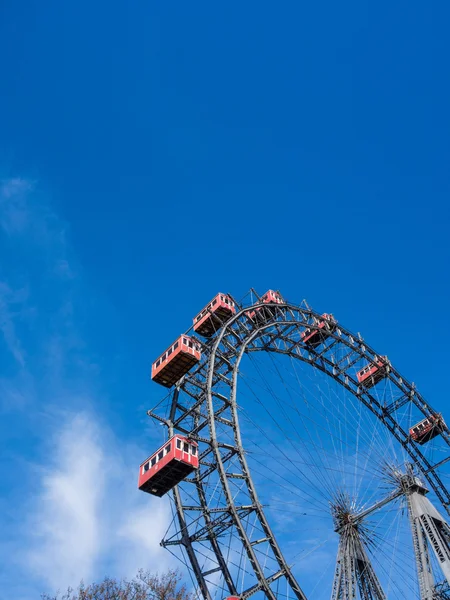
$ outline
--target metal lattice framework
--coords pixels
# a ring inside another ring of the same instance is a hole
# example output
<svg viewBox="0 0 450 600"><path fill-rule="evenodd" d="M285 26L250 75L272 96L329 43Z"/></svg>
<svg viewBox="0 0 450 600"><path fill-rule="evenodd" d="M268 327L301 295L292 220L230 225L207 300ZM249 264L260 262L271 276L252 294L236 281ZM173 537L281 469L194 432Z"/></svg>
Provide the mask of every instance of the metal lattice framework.
<svg viewBox="0 0 450 600"><path fill-rule="evenodd" d="M358 384L354 369L376 361L379 355L358 335L354 335L339 324L328 328L321 344L314 348L305 346L300 333L306 328L317 329L323 317L306 305L257 303L250 306L239 305L236 315L221 325L213 338L202 343L202 360L194 369L179 381L171 396L170 414L162 415L150 410L149 415L167 425L169 436L178 431L198 442L200 450L200 468L173 491L178 526L176 532L161 543L166 547L180 545L186 553L201 594L205 600L211 600L209 581L212 577L221 577L230 595L238 595L236 569L219 540L232 534L254 573L254 583L238 594L244 599L261 590L269 600L279 596L276 586L283 580L289 596L304 600L306 596L281 551L264 511L250 472L240 430L237 397L239 368L243 355L257 352L280 353L308 364L334 379L372 413L399 443L446 511L450 514L450 495L436 469L447 461L447 457L433 464L396 418L397 412L409 403L425 416L438 415L423 398L413 384L408 381L390 364L386 376L390 383L391 394L382 403L373 391ZM357 539L352 542L357 575L364 581L376 578L370 569L361 568L368 562L364 548ZM444 444L450 445L450 436L445 426L440 434ZM202 563L201 556L209 556L207 569ZM247 313L259 309L252 320ZM212 492L217 500L212 509L211 496ZM341 567L346 569L345 559L341 556ZM336 574L335 585L341 576L339 569Z"/></svg>

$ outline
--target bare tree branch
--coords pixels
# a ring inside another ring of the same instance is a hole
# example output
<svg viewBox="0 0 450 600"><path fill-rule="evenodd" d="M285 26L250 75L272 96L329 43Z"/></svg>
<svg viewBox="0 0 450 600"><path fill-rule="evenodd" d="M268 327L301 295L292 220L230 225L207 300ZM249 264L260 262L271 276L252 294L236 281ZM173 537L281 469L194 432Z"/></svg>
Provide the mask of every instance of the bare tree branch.
<svg viewBox="0 0 450 600"><path fill-rule="evenodd" d="M118 580L106 577L102 582L85 586L82 582L76 591L70 588L63 594L50 595L46 594L41 595L41 600L193 600L192 594L188 593L186 585L181 583L181 574L175 569L162 574L153 574L148 571L140 570L135 578L130 581L126 580Z"/></svg>

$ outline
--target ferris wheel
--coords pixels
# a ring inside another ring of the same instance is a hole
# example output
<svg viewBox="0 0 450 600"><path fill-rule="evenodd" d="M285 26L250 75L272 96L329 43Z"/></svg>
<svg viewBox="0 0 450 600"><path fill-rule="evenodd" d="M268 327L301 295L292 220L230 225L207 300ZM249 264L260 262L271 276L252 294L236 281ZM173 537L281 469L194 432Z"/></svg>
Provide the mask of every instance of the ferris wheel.
<svg viewBox="0 0 450 600"><path fill-rule="evenodd" d="M377 354L361 337L346 330L332 314L314 312L305 301L298 305L286 301L278 291L269 290L261 297L252 289L240 303L229 294L220 293L194 318L192 327L180 337L152 364L152 380L169 389L168 395L147 414L168 428L163 445L139 466L139 489L156 496L170 495L174 519L161 544L187 562L199 597L209 600L234 597L244 600L253 596L299 600L365 600L450 598L450 494L447 488L450 462L450 434L443 418L395 368L386 355Z"/></svg>

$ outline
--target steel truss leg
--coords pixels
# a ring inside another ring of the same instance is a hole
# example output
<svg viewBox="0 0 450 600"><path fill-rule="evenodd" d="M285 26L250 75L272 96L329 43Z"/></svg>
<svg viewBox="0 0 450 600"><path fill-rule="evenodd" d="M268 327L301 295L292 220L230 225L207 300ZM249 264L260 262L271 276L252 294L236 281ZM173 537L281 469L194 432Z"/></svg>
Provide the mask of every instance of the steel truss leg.
<svg viewBox="0 0 450 600"><path fill-rule="evenodd" d="M408 498L408 511L412 534L413 542L419 586L421 600L433 600L434 596L434 578L430 564L427 543L420 522L420 518L414 516L411 499L411 495Z"/></svg>
<svg viewBox="0 0 450 600"><path fill-rule="evenodd" d="M181 536L181 543L184 547L190 560L192 569L201 593L204 600L212 600L208 587L190 538L188 528L186 522L183 505L178 487L176 485L172 492L176 508ZM175 388L169 420L166 424L169 431L169 437L172 437L174 433L173 426L173 422L179 395L179 388ZM228 568L224 571L228 575Z"/></svg>
<svg viewBox="0 0 450 600"><path fill-rule="evenodd" d="M356 527L348 527L342 532L338 551L336 567L332 590L331 600L353 600L357 598L357 591L362 600L387 600L363 545Z"/></svg>
<svg viewBox="0 0 450 600"><path fill-rule="evenodd" d="M450 528L431 502L425 495L428 491L422 486L416 485L410 491L407 497L408 510L412 533L421 600L434 600L441 597L436 587L430 563L427 541L433 550L446 581L450 586Z"/></svg>

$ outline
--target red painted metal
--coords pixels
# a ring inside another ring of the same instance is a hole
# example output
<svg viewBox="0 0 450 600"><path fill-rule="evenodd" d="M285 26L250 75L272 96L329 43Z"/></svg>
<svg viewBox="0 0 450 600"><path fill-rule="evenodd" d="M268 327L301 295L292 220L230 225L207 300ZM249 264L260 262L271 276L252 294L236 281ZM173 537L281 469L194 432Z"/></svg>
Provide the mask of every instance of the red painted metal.
<svg viewBox="0 0 450 600"><path fill-rule="evenodd" d="M316 330L308 326L301 334L302 342L314 348L321 344L330 334L336 327L337 322L332 314L324 313L322 316L323 319L319 322Z"/></svg>
<svg viewBox="0 0 450 600"><path fill-rule="evenodd" d="M166 387L171 387L197 363L201 358L201 351L199 342L192 338L182 334L153 364L151 376L152 380Z"/></svg>
<svg viewBox="0 0 450 600"><path fill-rule="evenodd" d="M367 365L357 373L357 379L359 384L363 384L367 388L374 387L378 382L386 377L389 365L389 362L387 356L379 356L375 362L372 362Z"/></svg>
<svg viewBox="0 0 450 600"><path fill-rule="evenodd" d="M441 414L431 415L410 428L409 432L412 439L418 444L423 445L441 433L444 422Z"/></svg>
<svg viewBox="0 0 450 600"><path fill-rule="evenodd" d="M232 299L225 294L219 292L211 301L194 319L194 331L202 336L209 337L213 335L216 331L222 327L223 323L229 319L236 311L235 305Z"/></svg>
<svg viewBox="0 0 450 600"><path fill-rule="evenodd" d="M263 294L257 304L262 303L266 304L269 303L283 304L284 300L278 291L269 290L264 294ZM270 318L273 314L270 308L266 308L260 307L251 312L247 313L249 318L253 319L256 317L266 318Z"/></svg>
<svg viewBox="0 0 450 600"><path fill-rule="evenodd" d="M139 489L153 495L160 497L166 493L191 473L199 467L198 448L198 444L192 440L177 434L170 439L153 454L140 465L139 472L138 485Z"/></svg>

